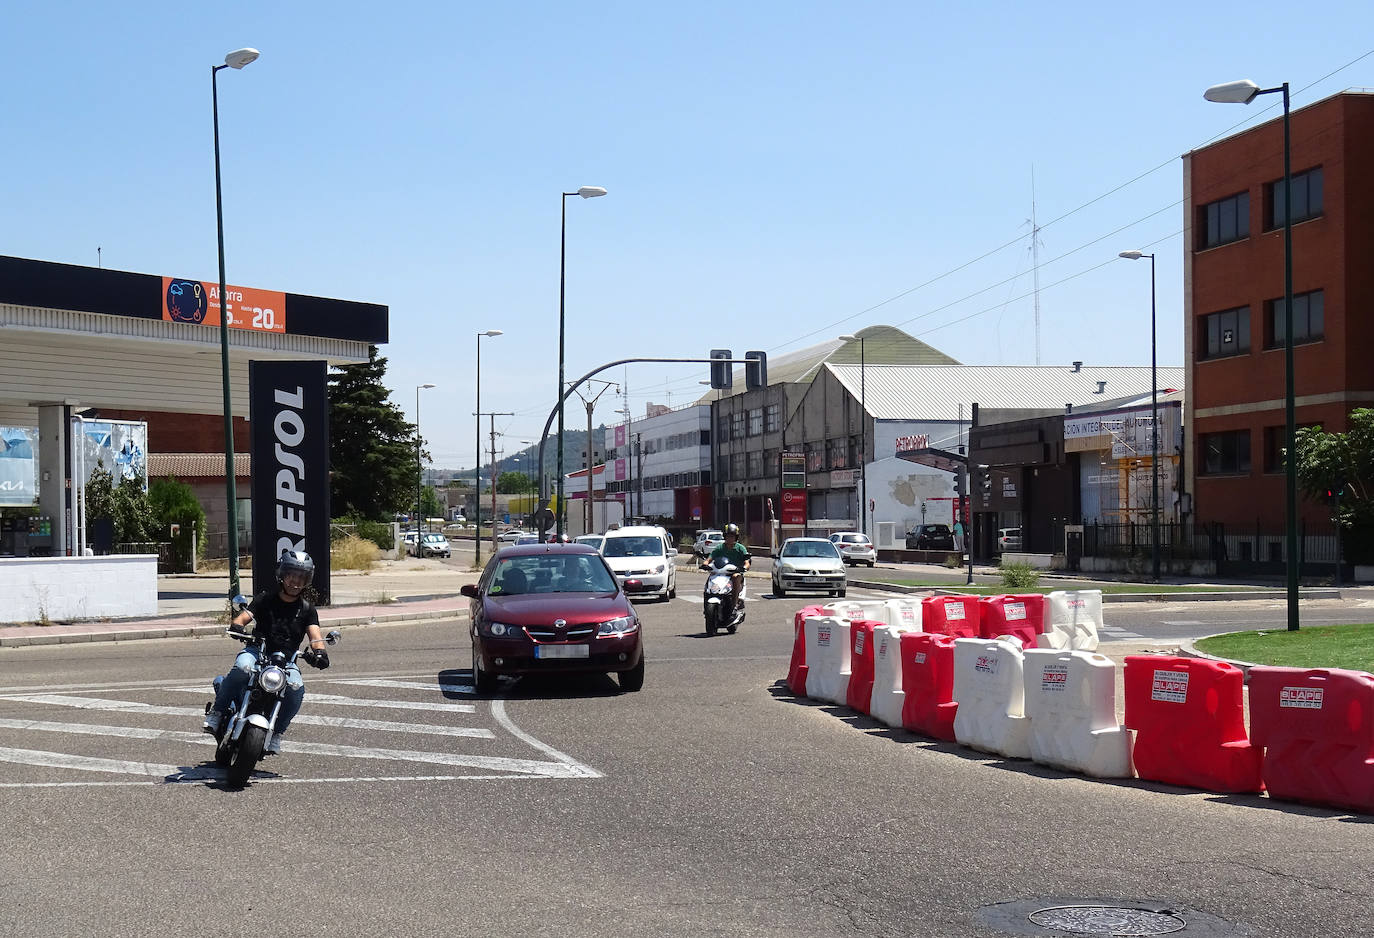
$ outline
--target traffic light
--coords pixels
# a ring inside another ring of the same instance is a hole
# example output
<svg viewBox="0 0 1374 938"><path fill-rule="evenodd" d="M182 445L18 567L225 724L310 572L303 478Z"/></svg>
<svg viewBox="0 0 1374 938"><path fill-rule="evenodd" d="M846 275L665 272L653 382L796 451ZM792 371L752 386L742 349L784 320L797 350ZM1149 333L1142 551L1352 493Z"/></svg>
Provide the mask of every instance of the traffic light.
<svg viewBox="0 0 1374 938"><path fill-rule="evenodd" d="M714 389L728 391L732 389L733 379L730 361L733 357L732 351L727 349L711 349L709 358L713 359L710 365L710 386Z"/></svg>
<svg viewBox="0 0 1374 938"><path fill-rule="evenodd" d="M767 387L767 356L765 351L748 351L744 354L746 359L745 368L745 385L747 390L759 390Z"/></svg>
<svg viewBox="0 0 1374 938"><path fill-rule="evenodd" d="M977 468L979 489L985 499L989 499L992 494L992 482L991 478L990 467L986 465L979 465Z"/></svg>
<svg viewBox="0 0 1374 938"><path fill-rule="evenodd" d="M954 475L953 486L955 497L962 497L964 485L963 474L962 470L956 470Z"/></svg>
<svg viewBox="0 0 1374 938"><path fill-rule="evenodd" d="M1327 488L1325 493L1327 501L1333 504L1337 504L1344 494L1344 482L1339 482L1333 484Z"/></svg>

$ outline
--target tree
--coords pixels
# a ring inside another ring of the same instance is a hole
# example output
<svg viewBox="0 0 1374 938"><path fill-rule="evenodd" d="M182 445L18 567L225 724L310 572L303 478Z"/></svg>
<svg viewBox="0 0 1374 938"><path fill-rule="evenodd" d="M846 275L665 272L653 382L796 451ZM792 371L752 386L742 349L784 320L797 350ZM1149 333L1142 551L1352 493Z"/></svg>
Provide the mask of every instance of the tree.
<svg viewBox="0 0 1374 938"><path fill-rule="evenodd" d="M523 494L534 490L534 482L527 474L517 471L503 471L498 477L496 485L497 492L501 494Z"/></svg>
<svg viewBox="0 0 1374 938"><path fill-rule="evenodd" d="M421 494L421 503L420 510L422 518L426 519L441 516L442 509L433 485L428 485L423 487Z"/></svg>
<svg viewBox="0 0 1374 938"><path fill-rule="evenodd" d="M197 557L203 556L206 542L206 518L203 509L190 486L171 477L153 482L149 489L147 499L160 534L158 539L165 537L172 542L176 565L185 572L192 568L191 545L194 531ZM172 524L179 525L179 533L173 536L170 532Z"/></svg>
<svg viewBox="0 0 1374 938"><path fill-rule="evenodd" d="M382 383L387 361L371 346L368 363L335 368L328 378L332 512L335 516L350 514L377 521L390 520L395 513L406 511L412 505L418 481L417 448L417 426L406 421L400 408L389 400L390 392Z"/></svg>
<svg viewBox="0 0 1374 938"><path fill-rule="evenodd" d="M1352 559L1374 555L1374 486L1374 408L1356 408L1349 413L1347 433L1327 433L1319 426L1299 428L1296 435L1297 452L1296 473L1299 487L1306 496L1324 502L1328 491L1342 490L1338 514L1336 505L1331 505L1336 522L1353 533L1347 548Z"/></svg>

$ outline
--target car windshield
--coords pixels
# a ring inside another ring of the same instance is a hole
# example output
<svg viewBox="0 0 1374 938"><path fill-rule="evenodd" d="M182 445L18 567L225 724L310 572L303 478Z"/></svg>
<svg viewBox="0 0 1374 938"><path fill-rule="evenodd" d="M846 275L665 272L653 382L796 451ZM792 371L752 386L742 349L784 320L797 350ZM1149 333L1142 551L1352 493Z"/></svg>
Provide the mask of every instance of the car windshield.
<svg viewBox="0 0 1374 938"><path fill-rule="evenodd" d="M606 557L658 557L663 556L665 549L662 539L651 535L607 538L603 545L602 552Z"/></svg>
<svg viewBox="0 0 1374 938"><path fill-rule="evenodd" d="M426 543L447 543L447 540L443 534L427 534L423 537Z"/></svg>
<svg viewBox="0 0 1374 938"><path fill-rule="evenodd" d="M834 558L838 555L834 546L830 541L792 541L784 544L781 556L788 557Z"/></svg>
<svg viewBox="0 0 1374 938"><path fill-rule="evenodd" d="M614 593L617 589L614 578L598 558L590 555L547 554L534 556L507 558L499 562L489 582L488 595L495 596L571 592Z"/></svg>

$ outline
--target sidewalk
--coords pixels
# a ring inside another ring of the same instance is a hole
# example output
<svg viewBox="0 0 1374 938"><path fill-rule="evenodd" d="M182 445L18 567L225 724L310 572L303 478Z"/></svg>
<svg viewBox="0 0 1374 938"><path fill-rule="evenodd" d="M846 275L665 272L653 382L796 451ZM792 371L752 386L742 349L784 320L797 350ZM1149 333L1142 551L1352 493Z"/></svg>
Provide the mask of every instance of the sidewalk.
<svg viewBox="0 0 1374 938"><path fill-rule="evenodd" d="M479 574L433 560L410 559L378 562L370 572L338 571L331 576L332 604L319 610L322 628L351 625L466 617L469 600L458 592L463 584L476 582ZM0 625L0 647L131 640L221 634L226 625L225 617L229 584L228 572L208 574L159 576L158 615L147 617L34 625ZM244 570L240 588L251 590L251 574Z"/></svg>

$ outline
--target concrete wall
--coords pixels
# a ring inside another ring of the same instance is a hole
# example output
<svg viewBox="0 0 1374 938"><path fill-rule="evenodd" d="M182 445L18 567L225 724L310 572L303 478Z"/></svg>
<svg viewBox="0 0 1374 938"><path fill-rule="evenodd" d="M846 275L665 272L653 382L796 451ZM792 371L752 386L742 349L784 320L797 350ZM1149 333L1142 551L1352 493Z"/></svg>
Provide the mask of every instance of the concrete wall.
<svg viewBox="0 0 1374 938"><path fill-rule="evenodd" d="M157 614L157 555L112 555L96 557L16 558L0 560L0 594L5 600L0 606L0 622L33 622L152 615Z"/></svg>

